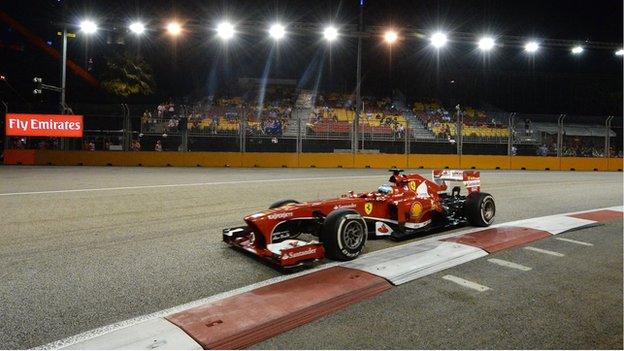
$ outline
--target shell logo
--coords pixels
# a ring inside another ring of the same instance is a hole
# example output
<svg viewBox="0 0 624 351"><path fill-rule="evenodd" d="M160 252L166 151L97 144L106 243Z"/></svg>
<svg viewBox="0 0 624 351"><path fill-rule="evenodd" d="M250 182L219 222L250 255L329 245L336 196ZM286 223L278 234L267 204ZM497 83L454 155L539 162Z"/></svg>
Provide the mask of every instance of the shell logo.
<svg viewBox="0 0 624 351"><path fill-rule="evenodd" d="M410 217L413 219L419 219L422 214L422 205L418 202L414 202L411 207L410 212Z"/></svg>
<svg viewBox="0 0 624 351"><path fill-rule="evenodd" d="M416 183L415 181L410 181L408 184L410 190L414 191L415 192L417 188Z"/></svg>
<svg viewBox="0 0 624 351"><path fill-rule="evenodd" d="M369 202L365 204L364 209L366 214L368 215L372 212L373 208L373 203L371 203Z"/></svg>

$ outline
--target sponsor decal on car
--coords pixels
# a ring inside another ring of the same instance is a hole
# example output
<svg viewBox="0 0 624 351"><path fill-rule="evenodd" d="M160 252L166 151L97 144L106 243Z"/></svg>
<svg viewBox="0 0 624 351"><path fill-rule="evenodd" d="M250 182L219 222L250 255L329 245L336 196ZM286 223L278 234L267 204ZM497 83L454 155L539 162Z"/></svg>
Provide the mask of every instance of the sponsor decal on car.
<svg viewBox="0 0 624 351"><path fill-rule="evenodd" d="M309 248L301 251L295 252L286 252L282 257L282 259L287 259L299 257L314 254L318 251L316 247L311 247Z"/></svg>
<svg viewBox="0 0 624 351"><path fill-rule="evenodd" d="M373 208L373 203L369 202L368 202L366 203L365 204L364 209L366 214L368 215L372 212Z"/></svg>
<svg viewBox="0 0 624 351"><path fill-rule="evenodd" d="M271 220L278 219L288 218L293 216L293 212L282 212L280 213L276 213L268 215L267 218Z"/></svg>
<svg viewBox="0 0 624 351"><path fill-rule="evenodd" d="M415 220L419 219L422 214L422 205L418 202L414 202L411 207L410 210L410 217Z"/></svg>
<svg viewBox="0 0 624 351"><path fill-rule="evenodd" d="M385 224L384 222L378 221L375 223L376 227L376 235L379 236L388 236L392 234L392 229Z"/></svg>
<svg viewBox="0 0 624 351"><path fill-rule="evenodd" d="M409 185L409 189L415 192L416 190L416 183L415 181L411 181L407 184Z"/></svg>
<svg viewBox="0 0 624 351"><path fill-rule="evenodd" d="M352 203L353 204L336 205L332 208L335 210L335 209L344 208L356 208L356 204Z"/></svg>
<svg viewBox="0 0 624 351"><path fill-rule="evenodd" d="M286 231L274 232L272 235L272 241L274 241L290 237L290 233L287 229Z"/></svg>

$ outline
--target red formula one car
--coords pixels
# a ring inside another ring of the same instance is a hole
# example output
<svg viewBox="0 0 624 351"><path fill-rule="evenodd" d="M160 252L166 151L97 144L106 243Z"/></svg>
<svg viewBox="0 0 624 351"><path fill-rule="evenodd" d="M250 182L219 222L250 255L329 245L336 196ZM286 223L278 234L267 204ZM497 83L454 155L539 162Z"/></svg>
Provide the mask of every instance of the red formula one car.
<svg viewBox="0 0 624 351"><path fill-rule="evenodd" d="M390 184L381 185L377 191L357 194L352 191L337 198L320 201L300 203L294 200L282 200L271 205L268 209L245 217L246 226L223 229L223 240L230 245L268 260L285 269L316 261L326 256L338 260L351 260L361 254L368 238L388 237L398 239L415 234L466 223L478 226L489 226L495 217L495 202L491 195L480 191L480 175L479 171L433 170L433 182L417 174L404 174L400 169L390 169L393 173L389 180ZM460 186L453 187L449 195L447 181L462 181L467 191L467 195L460 195Z"/></svg>

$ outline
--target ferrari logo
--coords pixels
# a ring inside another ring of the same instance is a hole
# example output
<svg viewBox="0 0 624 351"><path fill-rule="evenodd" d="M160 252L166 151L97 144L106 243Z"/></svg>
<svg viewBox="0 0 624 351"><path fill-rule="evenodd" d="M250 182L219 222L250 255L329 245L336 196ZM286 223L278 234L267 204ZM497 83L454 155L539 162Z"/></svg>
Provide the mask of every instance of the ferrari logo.
<svg viewBox="0 0 624 351"><path fill-rule="evenodd" d="M416 183L415 181L411 181L408 183L410 190L411 190L415 192L417 187L416 188Z"/></svg>
<svg viewBox="0 0 624 351"><path fill-rule="evenodd" d="M364 209L366 214L368 215L372 212L373 208L373 203L371 203L369 202L365 204Z"/></svg>

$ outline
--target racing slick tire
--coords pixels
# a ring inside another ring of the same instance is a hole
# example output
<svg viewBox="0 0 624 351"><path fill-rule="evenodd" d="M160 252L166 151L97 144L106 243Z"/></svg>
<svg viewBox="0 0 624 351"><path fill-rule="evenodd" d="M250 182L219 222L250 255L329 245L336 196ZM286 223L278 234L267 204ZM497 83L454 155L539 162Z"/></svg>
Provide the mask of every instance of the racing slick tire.
<svg viewBox="0 0 624 351"><path fill-rule="evenodd" d="M282 199L275 202L269 206L269 209L273 209L277 208L290 204L297 204L301 203L297 201L292 199Z"/></svg>
<svg viewBox="0 0 624 351"><path fill-rule="evenodd" d="M469 194L464 204L464 214L469 223L474 226L485 227L489 226L493 222L496 211L494 199L491 194L480 192L474 192Z"/></svg>
<svg viewBox="0 0 624 351"><path fill-rule="evenodd" d="M327 256L336 260L345 261L354 259L360 255L365 245L367 237L367 229L366 222L357 211L350 209L338 209L329 213L324 222L321 237Z"/></svg>

